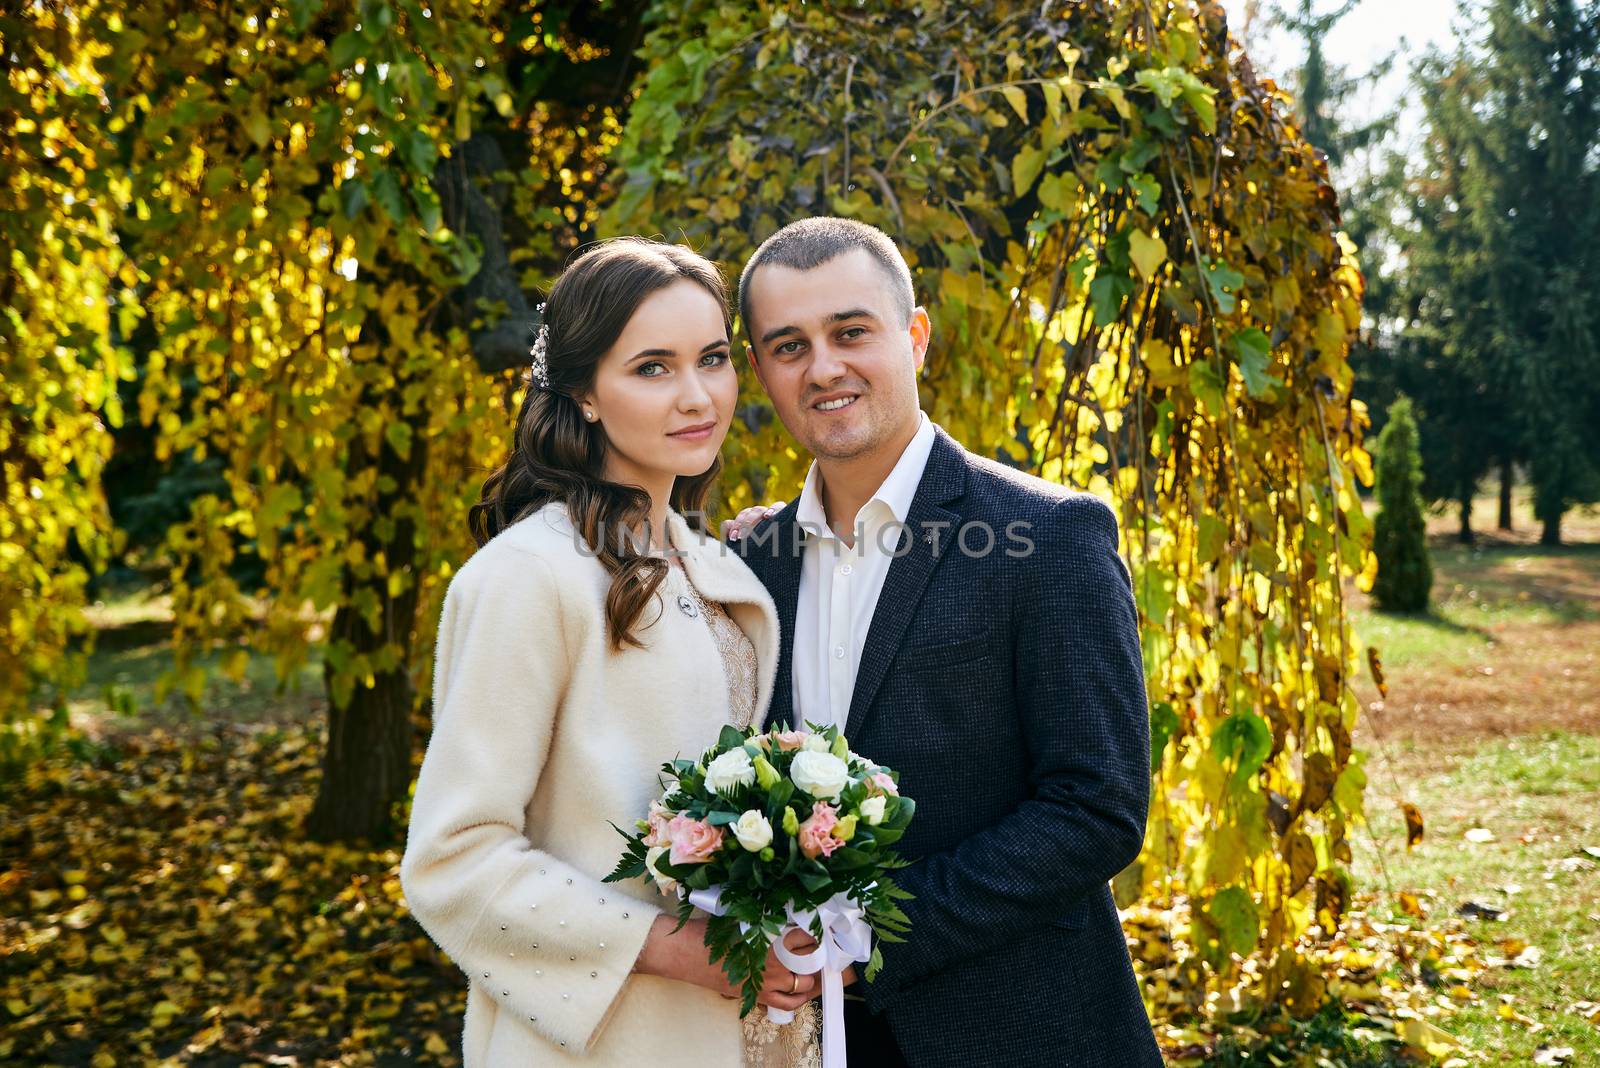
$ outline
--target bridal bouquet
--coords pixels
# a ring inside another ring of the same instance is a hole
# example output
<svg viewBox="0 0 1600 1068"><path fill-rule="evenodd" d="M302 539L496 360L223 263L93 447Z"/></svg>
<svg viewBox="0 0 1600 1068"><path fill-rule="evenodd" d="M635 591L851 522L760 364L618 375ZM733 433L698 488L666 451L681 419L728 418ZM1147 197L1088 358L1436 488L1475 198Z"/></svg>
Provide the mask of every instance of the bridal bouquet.
<svg viewBox="0 0 1600 1068"><path fill-rule="evenodd" d="M792 927L806 928L820 943L811 953L798 956L779 943L776 951L787 966L799 973L823 972L825 1021L831 1007L842 1013L842 970L852 962L867 962L866 977L872 979L883 961L870 936L895 943L910 925L895 900L909 898L887 875L908 863L891 850L914 815L913 799L899 795L895 773L852 752L838 728L762 732L728 727L699 760L676 759L662 765L664 792L632 834L617 827L629 845L607 882L649 876L664 894L678 894L679 929L697 906L708 914L706 944L733 984L743 988L742 1016L757 1003L768 949Z"/></svg>

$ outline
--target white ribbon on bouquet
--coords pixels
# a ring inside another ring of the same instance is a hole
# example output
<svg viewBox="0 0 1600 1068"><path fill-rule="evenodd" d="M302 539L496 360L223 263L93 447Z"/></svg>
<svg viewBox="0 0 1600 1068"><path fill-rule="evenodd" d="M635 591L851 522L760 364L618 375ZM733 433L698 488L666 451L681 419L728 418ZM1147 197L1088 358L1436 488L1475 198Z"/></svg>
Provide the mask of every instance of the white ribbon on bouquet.
<svg viewBox="0 0 1600 1068"><path fill-rule="evenodd" d="M788 922L782 927L772 945L773 952L783 964L796 974L822 974L823 992L823 1068L846 1068L843 1008L843 971L852 964L869 962L871 955L871 929L865 919L865 910L854 900L841 893L835 895L814 910L795 911L792 904L787 907ZM789 930L799 928L811 933L813 920L822 919L822 938L816 946L806 952L794 952L782 943ZM723 916L726 912L720 901L721 886L688 892L688 901L710 915ZM787 1024L793 1020L794 1012L767 1006L768 1017L776 1024Z"/></svg>

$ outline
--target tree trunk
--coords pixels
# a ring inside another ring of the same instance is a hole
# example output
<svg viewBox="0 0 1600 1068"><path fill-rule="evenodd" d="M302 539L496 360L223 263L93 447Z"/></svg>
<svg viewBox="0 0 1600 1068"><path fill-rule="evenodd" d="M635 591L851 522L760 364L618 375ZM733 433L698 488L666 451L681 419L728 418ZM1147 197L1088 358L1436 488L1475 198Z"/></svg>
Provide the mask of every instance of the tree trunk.
<svg viewBox="0 0 1600 1068"><path fill-rule="evenodd" d="M372 689L359 684L343 709L330 700L328 735L323 759L321 787L305 828L308 839L318 841L345 841L364 839L374 845L392 844L397 838L392 806L405 798L410 776L412 687L404 670L376 673ZM377 647L359 614L345 604L336 611L331 638L347 638L360 652L364 646ZM325 666L325 684L331 695L333 668Z"/></svg>
<svg viewBox="0 0 1600 1068"><path fill-rule="evenodd" d="M1502 457L1500 464L1500 483L1498 529L1509 533L1513 529L1512 500L1513 465L1508 457Z"/></svg>
<svg viewBox="0 0 1600 1068"><path fill-rule="evenodd" d="M1474 544L1475 536L1471 526L1471 516L1473 500L1472 494L1468 493L1459 500L1459 511L1460 527L1458 535L1458 541L1463 544Z"/></svg>
<svg viewBox="0 0 1600 1068"><path fill-rule="evenodd" d="M373 656L388 643L402 646L395 669L374 672L370 688L360 679L342 708L335 697L334 666L325 664L324 678L329 700L329 725L318 796L305 826L308 838L319 841L365 839L375 845L392 843L397 837L392 807L406 798L411 772L413 691L408 670L418 591L415 573L416 531L405 507L426 467L426 437L417 426L408 457L402 458L385 442L379 446L379 487L373 502L373 517L397 516L388 539L378 533L386 524L368 522L360 535L367 560L384 559L390 572L412 573L404 589L391 598L386 577L355 578L347 572L349 586L335 614L328 645L347 641L351 655ZM356 608L356 588L364 583L382 606L380 625L375 631ZM374 461L357 439L351 446L348 465L352 478Z"/></svg>
<svg viewBox="0 0 1600 1068"><path fill-rule="evenodd" d="M1544 519L1540 541L1543 546L1559 546L1561 542L1560 528L1561 520L1561 512L1555 512Z"/></svg>

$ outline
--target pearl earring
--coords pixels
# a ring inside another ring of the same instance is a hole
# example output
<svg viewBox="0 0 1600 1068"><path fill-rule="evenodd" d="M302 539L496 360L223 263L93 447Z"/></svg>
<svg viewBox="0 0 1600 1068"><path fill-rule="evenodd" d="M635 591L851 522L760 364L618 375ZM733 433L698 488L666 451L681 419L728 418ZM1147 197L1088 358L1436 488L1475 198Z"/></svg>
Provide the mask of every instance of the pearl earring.
<svg viewBox="0 0 1600 1068"><path fill-rule="evenodd" d="M596 417L594 412L591 410L585 410L585 416L588 421L594 421Z"/></svg>

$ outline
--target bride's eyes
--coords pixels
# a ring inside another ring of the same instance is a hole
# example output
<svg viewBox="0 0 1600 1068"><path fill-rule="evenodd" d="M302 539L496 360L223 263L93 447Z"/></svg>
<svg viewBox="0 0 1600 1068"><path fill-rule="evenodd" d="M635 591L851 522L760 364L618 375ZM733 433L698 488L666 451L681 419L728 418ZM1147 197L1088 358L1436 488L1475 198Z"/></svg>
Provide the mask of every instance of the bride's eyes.
<svg viewBox="0 0 1600 1068"><path fill-rule="evenodd" d="M727 351L719 351L705 354L701 359L701 366L716 366L728 361L730 357ZM651 361L639 366L635 373L641 377L660 377L661 375L649 369L654 368L666 370L666 365L660 361ZM712 361L709 365L706 361Z"/></svg>

